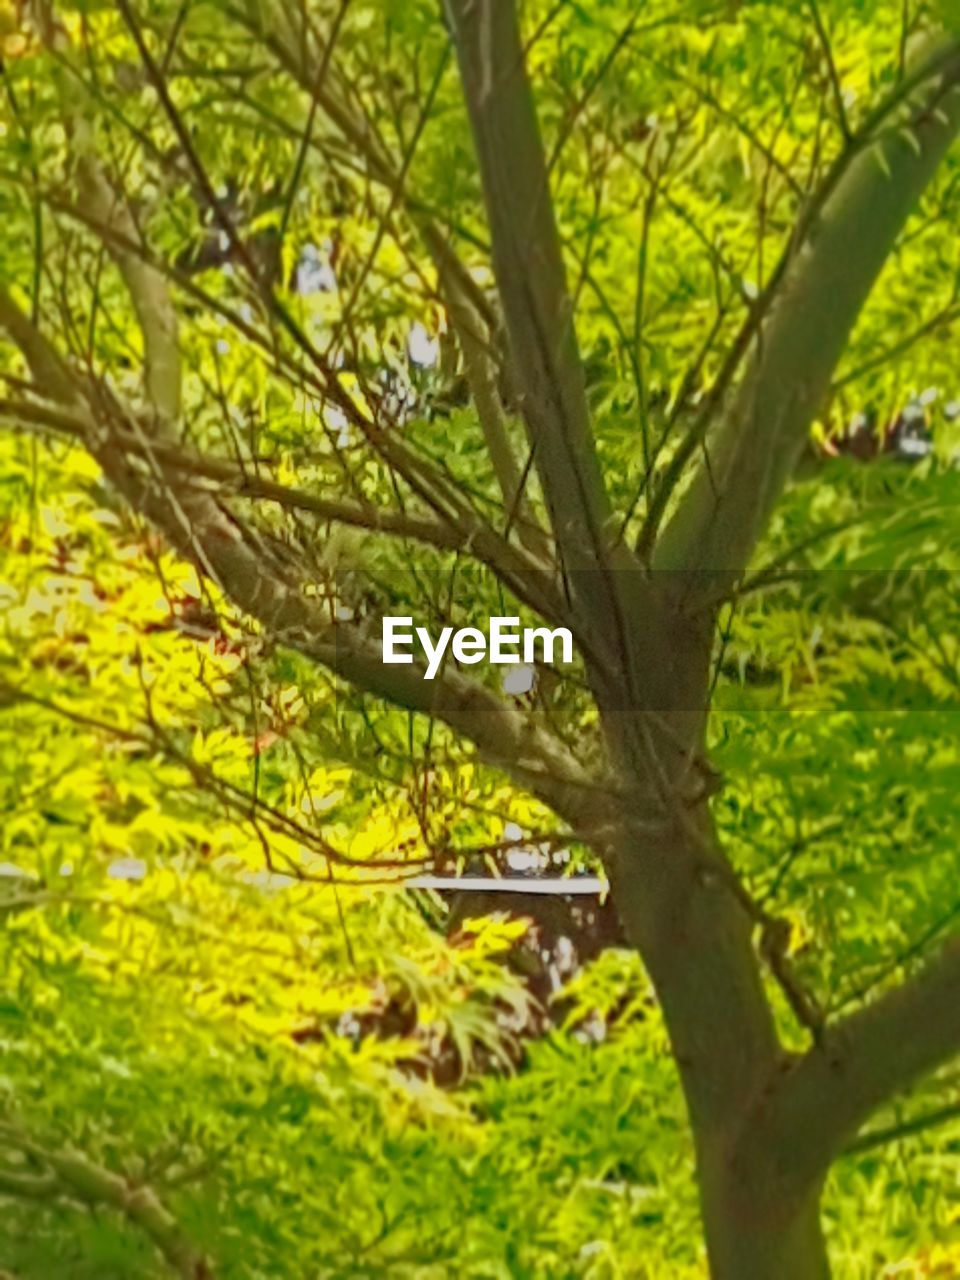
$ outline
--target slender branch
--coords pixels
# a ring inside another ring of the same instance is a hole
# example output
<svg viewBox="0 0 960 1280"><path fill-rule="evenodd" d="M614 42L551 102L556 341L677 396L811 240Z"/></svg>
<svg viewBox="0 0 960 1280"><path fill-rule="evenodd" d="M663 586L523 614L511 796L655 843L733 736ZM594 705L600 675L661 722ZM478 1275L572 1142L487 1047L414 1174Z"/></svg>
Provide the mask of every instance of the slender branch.
<svg viewBox="0 0 960 1280"><path fill-rule="evenodd" d="M467 381L503 500L505 508L514 513L519 539L528 550L546 563L554 561L553 549L545 532L538 525L524 493L524 475L518 463L510 437L508 416L502 402L499 383L500 366L491 342L492 336L480 313L463 290L456 273L441 271L441 285L460 344Z"/></svg>
<svg viewBox="0 0 960 1280"><path fill-rule="evenodd" d="M335 67L331 66L323 83L317 86L309 46L286 27L279 7L268 0L246 0L245 5L231 11L234 18L255 35L258 41L272 52L280 66L315 99L329 121L353 151L366 162L369 177L399 199L421 236L441 280L454 281L458 289L466 295L489 329L494 329L497 318L484 293L459 257L440 223L401 183L397 165L378 137L371 119L347 101L348 93ZM318 57L323 60L326 45L319 49Z"/></svg>
<svg viewBox="0 0 960 1280"><path fill-rule="evenodd" d="M165 278L143 257L121 246L120 239L106 245L125 283L136 316L144 344L145 386L149 402L164 422L172 423L179 417L182 380L177 316ZM134 219L120 193L111 186L94 149L93 127L85 111L87 97L81 76L71 73L68 39L49 0L42 0L37 6L40 34L49 52L54 56L61 107L76 163L79 199L93 217L117 232L123 240L134 243L140 239Z"/></svg>
<svg viewBox="0 0 960 1280"><path fill-rule="evenodd" d="M949 303L943 306L937 312L895 341L885 345L857 366L835 380L831 389L835 392L856 381L863 376L895 360L925 338L935 333L941 338L946 338L955 321L960 317L960 303L952 299Z"/></svg>
<svg viewBox="0 0 960 1280"><path fill-rule="evenodd" d="M842 86L833 51L832 45L819 8L818 0L807 0L818 38L825 60L839 126L848 143L853 135L848 122Z"/></svg>
<svg viewBox="0 0 960 1280"><path fill-rule="evenodd" d="M224 491L238 497L265 499L285 509L310 512L324 520L377 533L412 539L443 550L469 550L469 536L460 530L436 521L382 508L371 504L327 497L299 487L288 486L244 470L234 462L211 457L175 445L150 445L150 453L165 465L182 472L185 485L195 483L209 489L204 481L216 481ZM28 428L43 427L85 443L86 429L82 417L29 401L17 401L0 398L0 415ZM143 440L137 435L119 429L113 439L126 452L144 454Z"/></svg>
<svg viewBox="0 0 960 1280"><path fill-rule="evenodd" d="M83 406L80 388L69 367L56 350L46 340L5 288L0 284L0 328L5 330L25 361L34 381L50 399L68 408Z"/></svg>
<svg viewBox="0 0 960 1280"><path fill-rule="evenodd" d="M133 241L80 206L52 193L46 197L50 207L78 222L99 238L113 252L133 254L140 257L179 289L231 325L245 339L262 351L272 362L277 372L298 382L323 401L329 399L368 440L376 453L403 478L435 510L456 524L465 523L467 528L475 527L481 518L442 472L421 456L412 452L401 440L381 430L362 413L327 365L314 372L294 362L292 357L229 305L202 288L186 273L159 257L143 241ZM526 568L533 570L541 568L533 561L527 561Z"/></svg>
<svg viewBox="0 0 960 1280"><path fill-rule="evenodd" d="M196 561L243 613L259 620L276 642L304 653L365 691L404 708L437 718L474 743L483 758L505 770L577 825L589 819L581 800L594 789L590 776L552 734L528 721L517 709L483 685L449 669L432 681L425 681L422 665L384 666L380 645L358 626L331 622L321 603L302 593L299 582L255 534L224 509L211 494L183 484L175 468L165 465L151 444L152 469L116 447L115 425L95 420L76 389L77 385L52 347L7 295L0 290L0 322L36 369L56 371L50 390L60 390L59 403L83 417L90 448L108 478L127 502L158 528L178 552ZM121 423L130 421L118 404L113 409Z"/></svg>
<svg viewBox="0 0 960 1280"><path fill-rule="evenodd" d="M843 1152L843 1156L856 1156L925 1132L960 1118L960 1103L953 1103L921 1114L891 1126L867 1131L846 1147Z"/></svg>
<svg viewBox="0 0 960 1280"><path fill-rule="evenodd" d="M520 470L509 435L507 416L501 402L498 380L501 360L492 343L496 315L438 223L409 195L403 172L376 141L371 122L358 117L344 102L342 91L314 88L311 105L322 103L327 115L344 136L370 163L373 175L387 187L391 203L386 219L395 207L404 207L421 237L437 271L440 287L461 346L466 376L500 490L506 506L519 502L518 534L522 543L540 559L550 562L553 551L520 493ZM274 29L271 33L272 46L284 67L304 88L309 84L306 59ZM321 52L326 60L329 44Z"/></svg>

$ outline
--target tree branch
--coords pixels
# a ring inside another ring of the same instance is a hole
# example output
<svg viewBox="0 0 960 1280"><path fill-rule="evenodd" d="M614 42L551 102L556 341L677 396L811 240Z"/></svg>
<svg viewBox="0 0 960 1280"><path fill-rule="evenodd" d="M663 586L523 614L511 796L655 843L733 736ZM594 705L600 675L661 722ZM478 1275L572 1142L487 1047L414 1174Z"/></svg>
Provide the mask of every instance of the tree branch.
<svg viewBox="0 0 960 1280"><path fill-rule="evenodd" d="M955 1103L917 1115L892 1126L867 1131L843 1149L843 1156L855 1156L869 1152L886 1145L906 1139L950 1123L960 1118L960 1103Z"/></svg>
<svg viewBox="0 0 960 1280"><path fill-rule="evenodd" d="M0 1171L0 1195L55 1200L65 1197L93 1206L106 1206L118 1212L146 1235L171 1269L185 1280L212 1280L212 1272L206 1259L185 1236L179 1224L151 1187L145 1184L135 1185L73 1150L53 1150L37 1144L11 1125L3 1125L1 1136L48 1172L32 1175L6 1170Z"/></svg>
<svg viewBox="0 0 960 1280"><path fill-rule="evenodd" d="M906 221L960 128L960 45L953 41L934 50L909 84L874 115L867 133L857 139L828 181L823 198L814 200L814 213L802 223L802 234L792 245L777 284L776 297L751 336L751 361L738 388L723 404L718 422L706 438L703 462L658 543L654 562L657 568L742 572L793 469L853 326Z"/></svg>
<svg viewBox="0 0 960 1280"><path fill-rule="evenodd" d="M5 288L0 285L0 328L4 329L23 357L36 384L44 396L66 408L85 408L80 388L69 367L56 350L46 340Z"/></svg>
<svg viewBox="0 0 960 1280"><path fill-rule="evenodd" d="M54 371L47 390L58 403L83 424L87 445L108 478L129 505L153 523L179 552L194 561L245 614L258 620L275 642L313 658L364 691L406 709L438 719L475 745L483 759L501 768L576 825L588 823L597 785L556 737L535 724L485 686L450 669L426 682L422 665L384 666L380 644L355 625L332 622L320 602L303 594L299 582L255 534L232 516L209 492L183 483L176 468L164 463L164 450L150 442L150 463L117 447L117 430L131 432L129 416L116 401L107 401L102 392L92 398L101 417L95 418L76 381L53 348L5 292L0 289L0 322L23 352L34 372Z"/></svg>
<svg viewBox="0 0 960 1280"><path fill-rule="evenodd" d="M105 244L121 275L133 306L144 345L145 389L152 408L167 424L179 417L182 380L177 317L165 278L142 256L121 246L124 240L135 244L140 238L133 218L120 193L109 182L96 155L93 127L84 110L85 89L82 78L71 68L69 42L49 0L42 0L36 7L41 38L58 65L57 83L66 130L76 158L79 196L92 217L118 233L118 238Z"/></svg>
<svg viewBox="0 0 960 1280"><path fill-rule="evenodd" d="M610 511L596 455L560 245L549 188L547 169L513 0L450 0L449 6L464 89L482 177L493 246L494 267L511 345L511 363L516 373L523 413L563 564L568 573L602 570L608 563L607 538Z"/></svg>
<svg viewBox="0 0 960 1280"><path fill-rule="evenodd" d="M397 166L377 135L372 120L347 102L348 92L335 66L330 66L323 82L318 84L310 54L310 44L284 22L283 8L267 0L243 0L242 7L231 10L232 16L273 53L281 67L314 99L341 136L366 161L370 178L383 187L403 205L421 235L439 276L453 281L477 310L488 328L495 327L497 318L485 295L457 254L440 224L401 184ZM321 47L317 54L321 60L326 56L326 47Z"/></svg>
<svg viewBox="0 0 960 1280"><path fill-rule="evenodd" d="M335 72L317 84L305 53L304 42L284 33L282 22L271 22L269 31L264 27L259 3L249 4L246 22L273 50L281 64L300 86L311 94L312 104L321 108L343 137L367 159L372 177L387 188L394 204L403 206L426 247L436 271L441 292L460 342L467 380L497 481L507 510L519 501L517 527L521 542L539 558L550 562L553 552L543 532L538 529L529 506L520 495L521 473L509 435L508 419L501 401L497 376L500 362L492 344L496 315L438 223L408 193L395 164L375 136L372 124L348 106ZM329 43L320 51L321 60L327 58Z"/></svg>
<svg viewBox="0 0 960 1280"><path fill-rule="evenodd" d="M319 397L330 397L367 438L376 453L410 485L414 492L438 513L437 527L450 525L451 537L496 572L511 590L546 617L562 620L568 611L554 586L552 574L539 559L509 542L509 528L500 535L436 466L413 453L396 434L381 430L362 415L326 370L319 380L302 367L296 365L232 308L203 290L190 277L154 255L142 241L133 241L80 207L52 194L47 200L51 207L75 220L97 236L111 252L126 253L141 257L158 273L227 321L248 341L259 347L275 364L279 373L298 377ZM524 532L543 535L538 526L524 523ZM47 380L37 378L42 389Z"/></svg>
<svg viewBox="0 0 960 1280"><path fill-rule="evenodd" d="M459 529L428 518L382 508L371 503L327 497L300 487L288 486L247 471L233 461L208 456L177 446L153 443L148 451L165 465L174 468L182 474L184 483L210 489L209 481L216 482L224 492L235 496L272 502L285 509L309 512L323 520L399 538L408 538L442 550L470 550L470 536ZM44 428L85 443L87 434L83 417L27 400L0 399L0 414L29 429ZM143 456L145 451L140 435L118 430L115 439L123 451Z"/></svg>
<svg viewBox="0 0 960 1280"><path fill-rule="evenodd" d="M826 1030L819 1046L813 1047L787 1075L772 1097L768 1119L761 1130L774 1138L784 1164L800 1182L816 1180L854 1136L873 1111L960 1052L960 937L956 937L914 977Z"/></svg>
<svg viewBox="0 0 960 1280"><path fill-rule="evenodd" d="M445 273L441 270L441 286L460 345L466 379L506 510L514 514L519 540L530 552L546 563L554 562L553 548L544 530L538 526L524 491L525 475L518 464L509 432L509 420L501 398L499 381L500 367L492 347L492 336L482 317L459 282L456 274Z"/></svg>

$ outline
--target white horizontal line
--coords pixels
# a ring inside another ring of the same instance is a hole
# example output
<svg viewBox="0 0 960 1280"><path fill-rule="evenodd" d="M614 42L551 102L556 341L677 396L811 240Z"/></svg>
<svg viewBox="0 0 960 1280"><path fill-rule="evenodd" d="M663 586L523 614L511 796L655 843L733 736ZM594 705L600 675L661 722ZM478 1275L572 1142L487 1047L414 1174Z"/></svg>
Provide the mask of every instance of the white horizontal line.
<svg viewBox="0 0 960 1280"><path fill-rule="evenodd" d="M480 876L448 877L424 875L401 881L402 887L449 891L473 891L499 893L533 894L566 896L598 896L606 893L609 888L608 882L598 877L589 876L585 877L526 878L522 877L488 878Z"/></svg>

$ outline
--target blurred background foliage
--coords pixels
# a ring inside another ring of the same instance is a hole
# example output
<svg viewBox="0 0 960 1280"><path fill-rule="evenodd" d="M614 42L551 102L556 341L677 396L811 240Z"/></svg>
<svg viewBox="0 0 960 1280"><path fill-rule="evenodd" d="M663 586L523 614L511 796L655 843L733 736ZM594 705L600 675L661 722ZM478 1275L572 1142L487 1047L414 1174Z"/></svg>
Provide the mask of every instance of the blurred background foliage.
<svg viewBox="0 0 960 1280"><path fill-rule="evenodd" d="M151 1188L216 1277L583 1277L679 1280L703 1275L688 1136L662 1026L636 959L614 946L538 985L518 956L535 923L522 913L481 918L397 881L424 868L458 870L559 838L549 815L437 728L337 687L324 672L269 644L115 502L84 453L11 432L0 440L0 1189L0 1266L25 1279L122 1280L170 1273L156 1239L99 1175ZM844 1009L907 971L960 916L957 534L960 529L956 373L958 161L954 154L918 213L865 312L799 474L718 640L712 754L725 783L716 812L730 851L754 894L789 922L797 967L825 1009ZM601 452L617 509L638 520L676 441L718 371L719 354L764 286L805 196L880 91L895 83L933 9L884 0L821 0L833 68L805 6L781 3L538 3L524 8ZM274 46L254 35L268 5L152 1L139 11L151 42L180 29L169 79L206 170L303 331L334 351L357 396L382 396L407 440L490 503L497 494L416 227L429 212L487 287L483 214L466 122L436 5L393 0L344 8L338 46L349 109L375 125L366 150L347 147ZM82 83L99 144L179 278L189 435L308 488L339 484L376 503L391 479L289 362L192 187L112 4L62 4L76 54L53 67L13 3L0 6L6 102L0 139L0 274L21 283L24 305L61 326L75 356L133 395L140 361L130 301L70 199L61 95ZM826 1213L841 1276L960 1277L960 1077L948 1071L875 1122L893 1142L862 1141L834 1170ZM275 538L313 556L318 593L362 571L362 593L468 618L500 610L490 582L437 552L348 536L317 538L321 523L276 516ZM595 726L574 674L543 712L585 753ZM399 157L416 202L403 207L377 167L378 151ZM890 446L910 405L925 449L907 459ZM584 851L564 844L567 869L589 869ZM309 8L321 25L338 15L319 2Z"/></svg>
<svg viewBox="0 0 960 1280"><path fill-rule="evenodd" d="M199 600L195 575L107 506L85 455L5 438L0 526L0 739L3 1109L8 1174L42 1165L44 1152L68 1150L162 1194L185 1231L225 1276L699 1276L691 1155L665 1037L635 956L608 949L557 992L564 1016L538 1022L523 973L506 962L529 923L522 917L469 920L447 938L443 903L381 883L431 857L402 776L355 768L347 702L316 669L258 649L257 637L221 613L213 633L191 632ZM740 602L719 655L714 757L727 778L719 820L752 889L792 923L794 952L822 1001L834 1010L891 979L960 915L955 794L960 761L951 684L956 605L949 573L882 575L839 568L882 551L894 563L908 510L918 527L955 528L956 473L934 460L920 468L882 459L870 464L830 461L816 484L797 485L770 540L770 562L795 528L825 532L807 568ZM952 1276L960 1265L960 1229L955 1223L960 1131L947 1114L936 1127L842 1160L828 1205L830 1231L846 1275ZM166 1274L149 1240L125 1216L65 1188L62 1195L4 1200L3 1263L21 1276L131 1277ZM544 817L485 770L437 766L434 791L453 816L450 850L497 845L507 828L540 834ZM960 1106L960 1079L948 1072L877 1124L894 1127ZM838 511L858 519L849 531L834 533ZM867 609L850 584L871 587ZM333 745L340 717L345 751Z"/></svg>

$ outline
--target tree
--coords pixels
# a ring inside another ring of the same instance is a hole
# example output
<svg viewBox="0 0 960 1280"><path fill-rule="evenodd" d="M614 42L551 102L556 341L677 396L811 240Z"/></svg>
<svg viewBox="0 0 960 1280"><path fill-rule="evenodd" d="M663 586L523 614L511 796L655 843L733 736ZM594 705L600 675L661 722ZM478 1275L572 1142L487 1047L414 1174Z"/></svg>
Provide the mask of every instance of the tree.
<svg viewBox="0 0 960 1280"><path fill-rule="evenodd" d="M830 1164L877 1110L960 1049L960 939L844 1015L827 1018L797 971L789 926L750 891L716 832L719 777L709 761L723 618L764 579L754 571L778 505L802 462L812 427L843 405L838 365L850 351L867 352L848 389L951 320L956 298L891 342L875 337L904 307L899 276L857 323L885 267L941 261L922 236L947 224L954 173L948 153L960 123L960 44L897 5L751 11L730 5L604 6L601 18L507 0L451 0L441 18L431 6L387 7L387 35L367 48L378 9L270 3L63 5L38 2L7 37L9 121L4 203L22 238L6 246L0 320L12 352L4 419L82 443L117 496L204 575L213 609L231 601L271 648L293 651L335 673L363 703L378 699L419 716L418 749L429 762L434 727L544 805L605 867L625 930L652 978L685 1094L696 1153L704 1230L712 1275L805 1280L829 1274L818 1203ZM578 642L579 676L544 670L531 707L449 663L428 683L421 667L382 664L379 619L406 599L439 617L503 594L517 614L570 628ZM438 362L396 355L415 317L423 336L441 313L446 327ZM633 242L633 329L623 317L625 262L621 221ZM737 107L722 94L762 66L771 78ZM779 56L760 54L756 40L774 14L786 24ZM777 567L805 564L804 531ZM427 414L423 382L434 377L437 402Z"/></svg>

